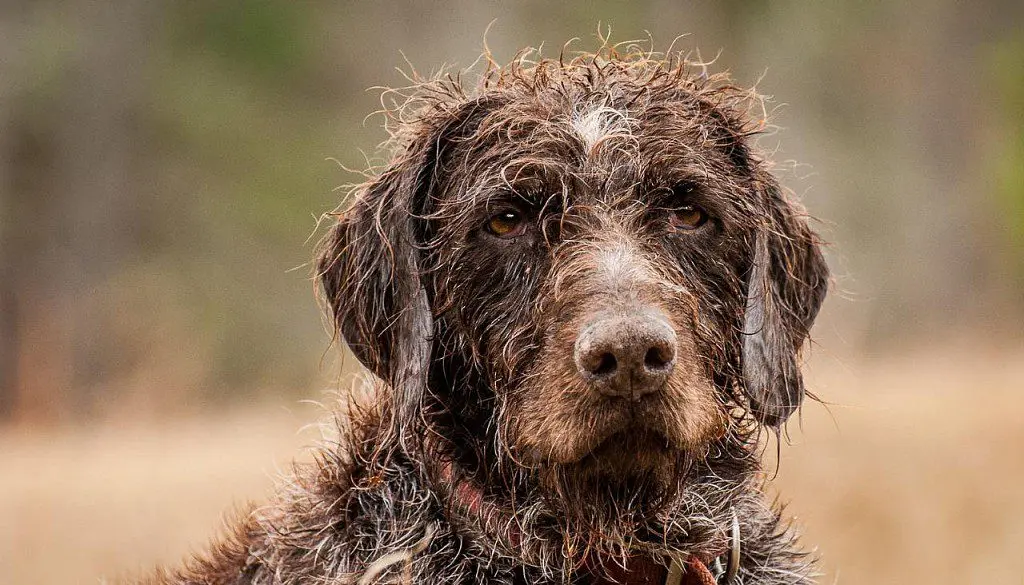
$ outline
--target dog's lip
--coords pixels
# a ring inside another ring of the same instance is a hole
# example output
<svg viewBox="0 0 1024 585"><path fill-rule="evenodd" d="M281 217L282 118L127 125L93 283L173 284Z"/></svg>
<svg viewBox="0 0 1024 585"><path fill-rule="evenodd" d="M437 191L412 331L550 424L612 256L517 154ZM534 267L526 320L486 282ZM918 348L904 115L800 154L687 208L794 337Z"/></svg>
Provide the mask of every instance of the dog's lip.
<svg viewBox="0 0 1024 585"><path fill-rule="evenodd" d="M617 452L653 449L664 452L677 448L666 434L659 430L645 425L632 423L623 426L607 434L595 441L589 448L584 450L576 457L564 463L578 463L590 459L600 460Z"/></svg>
<svg viewBox="0 0 1024 585"><path fill-rule="evenodd" d="M632 446L643 447L659 446L667 450L673 448L672 442L661 432L644 427L630 429L625 429L611 434L599 442L589 453L596 456L603 452L620 449L626 449Z"/></svg>
<svg viewBox="0 0 1024 585"><path fill-rule="evenodd" d="M612 404L595 404L590 407L604 409L604 413L592 427L576 436L574 440L552 447L529 446L523 452L525 462L542 465L547 464L570 465L583 462L588 459L602 459L602 455L610 455L622 443L636 445L638 453L641 448L655 448L660 451L681 450L686 448L672 438L671 430L661 427L659 417L651 415L651 408L657 408L654 404L632 403L619 400L609 400Z"/></svg>
<svg viewBox="0 0 1024 585"><path fill-rule="evenodd" d="M568 463L569 465L580 466L603 475L608 473L612 477L620 479L648 471L657 466L657 462L673 456L675 448L670 440L660 432L645 428L627 428L606 436L593 447L576 460Z"/></svg>

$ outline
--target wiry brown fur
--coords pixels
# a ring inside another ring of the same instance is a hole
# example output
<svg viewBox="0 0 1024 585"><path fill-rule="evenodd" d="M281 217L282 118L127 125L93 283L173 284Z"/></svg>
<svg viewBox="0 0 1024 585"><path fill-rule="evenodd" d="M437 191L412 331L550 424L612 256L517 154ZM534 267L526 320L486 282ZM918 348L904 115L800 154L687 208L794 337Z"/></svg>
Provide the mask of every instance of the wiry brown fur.
<svg viewBox="0 0 1024 585"><path fill-rule="evenodd" d="M814 568L772 506L764 502L757 446L760 429L778 429L804 397L798 356L827 288L827 270L800 208L788 200L748 140L764 123L748 114L755 97L679 57L606 49L597 54L489 67L473 92L451 77L416 85L405 107L387 112L393 136L388 164L358 189L321 246L318 271L334 322L357 357L379 378L375 402L351 413L341 440L320 450L316 463L299 472L272 503L247 514L208 554L155 580L161 583L355 583L362 577L380 582L453 583L584 583L597 576L583 562L620 563L637 553L659 559L687 553L713 558L726 548L733 514L743 543L738 583L810 583ZM676 363L662 390L642 402L628 403L595 393L572 363L572 343L595 314L652 310L676 331ZM512 208L529 223L516 238L496 238L483 229L490 216ZM673 214L684 204L698 205L711 218L697 230L674 229ZM478 486L479 509L459 505L460 485Z"/></svg>

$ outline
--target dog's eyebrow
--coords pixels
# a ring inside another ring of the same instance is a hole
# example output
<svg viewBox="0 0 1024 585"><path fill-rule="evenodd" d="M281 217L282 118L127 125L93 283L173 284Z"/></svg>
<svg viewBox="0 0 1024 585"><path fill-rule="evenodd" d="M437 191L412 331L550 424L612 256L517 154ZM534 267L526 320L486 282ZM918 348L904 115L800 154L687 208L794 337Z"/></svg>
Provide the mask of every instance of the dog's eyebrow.
<svg viewBox="0 0 1024 585"><path fill-rule="evenodd" d="M551 177L535 176L528 176L524 174L517 177L515 181L510 182L506 181L504 184L489 191L484 203L489 206L496 202L505 202L525 204L534 207L550 207L553 200L557 200L557 204L561 205L566 189L564 184L560 181L554 181Z"/></svg>
<svg viewBox="0 0 1024 585"><path fill-rule="evenodd" d="M527 208L539 216L557 213L565 209L567 203L563 195L563 191L560 188L556 190L543 189L527 191L512 191L504 190L495 192L477 204L476 208L483 213L493 212L504 206L511 205Z"/></svg>

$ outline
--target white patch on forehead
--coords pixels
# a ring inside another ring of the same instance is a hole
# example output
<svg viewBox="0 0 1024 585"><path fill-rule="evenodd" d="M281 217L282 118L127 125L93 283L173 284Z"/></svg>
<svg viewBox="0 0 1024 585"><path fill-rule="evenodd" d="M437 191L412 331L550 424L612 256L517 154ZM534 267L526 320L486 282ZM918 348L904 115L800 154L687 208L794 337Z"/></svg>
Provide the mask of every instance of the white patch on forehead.
<svg viewBox="0 0 1024 585"><path fill-rule="evenodd" d="M575 114L571 122L573 129L583 142L589 155L602 142L610 137L621 136L628 136L630 132L630 120L626 112L607 106L598 106L588 111Z"/></svg>

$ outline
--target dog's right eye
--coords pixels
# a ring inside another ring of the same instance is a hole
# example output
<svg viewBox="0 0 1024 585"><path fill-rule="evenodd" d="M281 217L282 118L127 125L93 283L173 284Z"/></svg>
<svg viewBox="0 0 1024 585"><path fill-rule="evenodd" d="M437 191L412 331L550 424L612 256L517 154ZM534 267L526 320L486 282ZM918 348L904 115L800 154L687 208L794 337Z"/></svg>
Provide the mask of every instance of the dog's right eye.
<svg viewBox="0 0 1024 585"><path fill-rule="evenodd" d="M514 238L523 235L526 229L526 223L521 214L514 211L504 211L489 218L485 227L488 233L501 238Z"/></svg>

